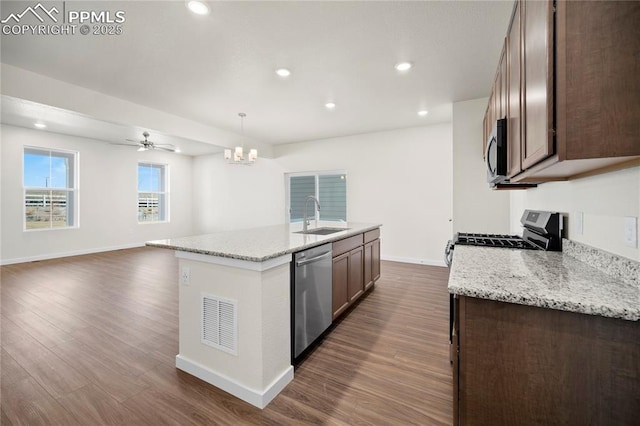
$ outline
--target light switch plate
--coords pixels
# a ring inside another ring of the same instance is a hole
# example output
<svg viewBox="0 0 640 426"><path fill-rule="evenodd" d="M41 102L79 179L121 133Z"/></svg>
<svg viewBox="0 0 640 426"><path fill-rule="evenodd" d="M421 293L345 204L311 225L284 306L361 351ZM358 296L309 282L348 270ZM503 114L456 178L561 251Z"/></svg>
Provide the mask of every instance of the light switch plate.
<svg viewBox="0 0 640 426"><path fill-rule="evenodd" d="M584 214L582 211L578 211L575 215L575 231L577 235L583 235L584 218Z"/></svg>
<svg viewBox="0 0 640 426"><path fill-rule="evenodd" d="M637 226L637 217L629 216L631 217L624 217L624 239L626 245L633 248L637 248L638 229Z"/></svg>

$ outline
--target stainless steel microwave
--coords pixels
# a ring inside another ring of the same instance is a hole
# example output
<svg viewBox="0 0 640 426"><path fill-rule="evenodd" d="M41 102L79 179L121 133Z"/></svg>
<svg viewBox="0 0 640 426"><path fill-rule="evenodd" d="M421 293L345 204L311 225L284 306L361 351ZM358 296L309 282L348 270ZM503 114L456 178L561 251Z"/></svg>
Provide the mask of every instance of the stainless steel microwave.
<svg viewBox="0 0 640 426"><path fill-rule="evenodd" d="M507 164L508 160L507 149L507 121L504 117L503 119L498 119L494 125L486 145L485 159L487 171L487 180L490 184L494 185L502 182L507 181Z"/></svg>

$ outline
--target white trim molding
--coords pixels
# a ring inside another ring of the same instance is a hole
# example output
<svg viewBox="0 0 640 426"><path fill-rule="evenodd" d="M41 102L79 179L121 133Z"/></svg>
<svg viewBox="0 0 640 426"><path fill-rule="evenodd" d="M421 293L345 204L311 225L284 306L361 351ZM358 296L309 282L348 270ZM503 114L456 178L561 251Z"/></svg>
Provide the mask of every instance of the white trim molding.
<svg viewBox="0 0 640 426"><path fill-rule="evenodd" d="M403 263L418 264L433 266L447 267L446 263L442 260L422 259L401 257L391 256L381 256L381 260L397 262Z"/></svg>
<svg viewBox="0 0 640 426"><path fill-rule="evenodd" d="M234 380L218 373L204 366L181 355L176 355L176 368L186 372L241 399L246 402L263 410L284 388L289 383L293 380L294 374L293 366L289 366L263 391L248 388Z"/></svg>
<svg viewBox="0 0 640 426"><path fill-rule="evenodd" d="M83 255L118 250L144 247L146 243L133 243L122 245L105 247L90 249L67 252L53 253L40 255L21 258L5 259L0 260L0 265L6 265L19 263L23 263L46 260L60 258Z"/></svg>

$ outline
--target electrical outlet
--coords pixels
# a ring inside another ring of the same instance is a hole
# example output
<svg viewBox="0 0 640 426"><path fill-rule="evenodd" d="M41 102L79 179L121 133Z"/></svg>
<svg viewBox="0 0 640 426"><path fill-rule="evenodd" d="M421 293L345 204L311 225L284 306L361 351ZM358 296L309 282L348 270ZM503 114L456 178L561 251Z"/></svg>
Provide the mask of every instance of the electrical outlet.
<svg viewBox="0 0 640 426"><path fill-rule="evenodd" d="M583 235L584 218L584 214L582 211L578 211L575 215L575 231L577 235Z"/></svg>
<svg viewBox="0 0 640 426"><path fill-rule="evenodd" d="M188 267L182 267L181 269L180 276L180 280L181 284L186 286L190 284L190 268Z"/></svg>
<svg viewBox="0 0 640 426"><path fill-rule="evenodd" d="M624 217L624 234L625 244L630 247L637 248L637 240L638 234L637 221L637 217Z"/></svg>

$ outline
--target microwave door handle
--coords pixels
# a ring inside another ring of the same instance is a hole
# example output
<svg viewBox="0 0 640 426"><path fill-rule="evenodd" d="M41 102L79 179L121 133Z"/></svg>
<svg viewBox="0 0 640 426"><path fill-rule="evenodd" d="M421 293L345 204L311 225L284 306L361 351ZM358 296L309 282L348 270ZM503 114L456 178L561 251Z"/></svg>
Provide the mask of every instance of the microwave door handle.
<svg viewBox="0 0 640 426"><path fill-rule="evenodd" d="M496 142L496 138L492 137L489 142L487 146L485 154L486 164L489 173L492 175L494 174L494 171L491 166L489 153L491 148L491 145Z"/></svg>

